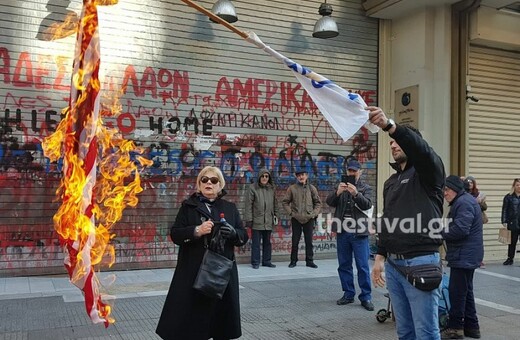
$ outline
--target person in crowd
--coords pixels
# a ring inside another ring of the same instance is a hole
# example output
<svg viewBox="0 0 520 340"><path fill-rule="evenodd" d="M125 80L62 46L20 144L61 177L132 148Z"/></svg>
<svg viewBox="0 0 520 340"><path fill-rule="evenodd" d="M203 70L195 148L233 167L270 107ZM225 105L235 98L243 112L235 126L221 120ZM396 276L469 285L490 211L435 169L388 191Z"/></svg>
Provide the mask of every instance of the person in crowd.
<svg viewBox="0 0 520 340"><path fill-rule="evenodd" d="M272 231L278 220L278 206L275 187L272 180L270 172L266 169L260 169L257 182L250 186L248 194L246 195L244 216L246 221L246 227L252 227L252 233L251 265L254 269L258 269L261 261L263 267L264 266L273 268L277 266L271 262L272 250L270 238ZM262 240L262 259L260 262L260 240Z"/></svg>
<svg viewBox="0 0 520 340"><path fill-rule="evenodd" d="M425 264L440 264L439 250L442 240L440 233L443 210L443 191L445 175L444 166L441 159L422 137L419 131L413 128L399 125L387 117L380 107L367 107L370 121L390 134L390 146L394 162L392 166L396 172L384 183L383 200L383 214L376 227L379 232L379 242L372 273L372 281L376 287L383 287L386 281L394 312L398 337L402 340L408 339L435 340L440 338L438 311L440 290L423 291L416 288L388 262L398 266L407 267ZM382 275L386 269L386 280Z"/></svg>
<svg viewBox="0 0 520 340"><path fill-rule="evenodd" d="M501 221L504 227L511 231L511 242L508 247L508 251L507 258L503 265L513 265L516 250L516 247L520 233L520 178L516 178L513 182L511 192L504 196L502 208Z"/></svg>
<svg viewBox="0 0 520 340"><path fill-rule="evenodd" d="M291 217L292 237L292 244L289 268L295 267L298 260L298 251L301 235L303 230L305 245L305 254L306 266L313 268L318 268L313 259L313 247L312 243L313 231L315 223L315 219L321 211L322 203L317 190L313 185L308 183L308 174L306 170L302 168L294 172L298 182L291 185L287 190L282 202L284 209Z"/></svg>
<svg viewBox="0 0 520 340"><path fill-rule="evenodd" d="M487 208L486 195L480 191L477 186L477 182L473 176L469 176L460 178L464 180L464 189L474 197L481 208L483 225L489 222L486 212ZM485 264L483 261L480 265L480 268L485 268Z"/></svg>
<svg viewBox="0 0 520 340"><path fill-rule="evenodd" d="M485 211L487 210L486 195L479 190L477 186L477 182L473 176L468 176L464 178L462 178L464 182L464 189L475 198L481 209L482 213L482 219L484 224L489 222L486 214Z"/></svg>
<svg viewBox="0 0 520 340"><path fill-rule="evenodd" d="M226 239L224 255L230 259L234 259L234 247L245 245L248 240L247 232L243 227L239 212L235 204L224 199L225 192L224 188L225 182L223 175L218 167L208 166L202 169L198 175L196 182L196 191L182 203L170 232L171 239L178 247L178 256L176 269L165 301L156 332L162 339L232 339L239 338L242 334L241 329L238 276L236 264L234 262L230 281L221 300L207 297L192 287L196 277L206 249L212 237L220 230L221 235ZM228 223L224 225L218 222L222 213Z"/></svg>
<svg viewBox="0 0 520 340"><path fill-rule="evenodd" d="M353 266L353 258L355 261L357 269L358 283L361 290L359 297L362 306L369 311L374 311L374 306L371 300L371 288L369 262L370 255L368 237L369 233L367 216L364 212L372 207L372 188L360 178L362 172L360 163L354 159L347 161L347 174L354 179L354 184L342 181L338 185L337 189L329 194L326 200L327 205L335 208L334 216L337 221L341 221L341 225L333 225L337 234L337 242L338 272L343 292L343 296L337 301L337 305L346 305L354 302L355 292Z"/></svg>
<svg viewBox="0 0 520 340"><path fill-rule="evenodd" d="M446 178L444 192L444 197L449 204L450 210L447 217L449 222L446 229L441 232L446 244L447 251L446 256L447 264L450 268L449 293L450 305L448 327L441 334L441 339L463 339L464 337L481 338L479 323L476 311L473 289L474 270L479 267L482 261L484 252L482 212L481 207L471 194L464 191L464 184L460 177L452 175Z"/></svg>

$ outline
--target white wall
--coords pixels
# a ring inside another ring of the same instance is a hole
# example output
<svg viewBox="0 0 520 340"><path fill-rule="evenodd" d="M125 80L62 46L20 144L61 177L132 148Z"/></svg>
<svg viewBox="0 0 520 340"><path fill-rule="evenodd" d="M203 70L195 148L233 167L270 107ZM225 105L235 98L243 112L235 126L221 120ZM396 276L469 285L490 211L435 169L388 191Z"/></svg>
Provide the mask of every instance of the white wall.
<svg viewBox="0 0 520 340"><path fill-rule="evenodd" d="M520 51L520 15L496 10L493 8L482 6L473 12L470 17L470 39L471 43L497 48Z"/></svg>
<svg viewBox="0 0 520 340"><path fill-rule="evenodd" d="M410 13L403 17L392 20L391 41L391 56L392 73L391 77L392 109L395 105L393 94L398 89L419 84L419 128L430 144L442 158L445 164L445 168L449 170L449 155L450 147L449 138L450 102L450 8L447 6L423 8Z"/></svg>

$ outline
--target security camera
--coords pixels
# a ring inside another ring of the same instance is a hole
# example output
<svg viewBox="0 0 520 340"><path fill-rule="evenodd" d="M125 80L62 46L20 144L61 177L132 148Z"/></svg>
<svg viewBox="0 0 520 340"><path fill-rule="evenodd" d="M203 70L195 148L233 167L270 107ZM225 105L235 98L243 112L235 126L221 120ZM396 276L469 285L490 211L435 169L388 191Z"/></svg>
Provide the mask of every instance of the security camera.
<svg viewBox="0 0 520 340"><path fill-rule="evenodd" d="M475 96L467 96L466 99L467 101L468 99L471 100L473 102L477 103L479 102L479 98Z"/></svg>

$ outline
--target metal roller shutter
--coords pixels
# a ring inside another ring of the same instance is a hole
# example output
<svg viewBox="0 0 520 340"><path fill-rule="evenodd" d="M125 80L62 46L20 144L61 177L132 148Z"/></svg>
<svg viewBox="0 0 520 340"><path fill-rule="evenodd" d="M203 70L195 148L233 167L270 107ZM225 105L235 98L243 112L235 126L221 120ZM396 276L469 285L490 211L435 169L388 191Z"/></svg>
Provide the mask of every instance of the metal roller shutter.
<svg viewBox="0 0 520 340"><path fill-rule="evenodd" d="M228 198L243 210L244 194L260 167L267 166L272 170L280 197L294 180L293 171L302 164L312 164L312 183L317 186L323 199L332 190L344 167L346 157L357 156L365 169L365 179L375 188L377 136L361 129L350 141L343 142L323 118L304 92L290 70L262 51L179 1L125 0L112 7L100 7L101 68L108 88L127 82L126 92L122 98L123 112L118 118L106 118L105 123L119 128L125 137L146 148L146 157L154 160L154 165L143 173L143 190L136 209L127 209L116 227L116 264L123 268L171 266L177 258L177 248L169 239L169 229L183 200L194 191L195 176L203 165L219 165L226 175ZM60 177L59 165L49 164L41 152L41 140L51 133L53 122L60 119L59 113L67 104L75 35L52 40L45 35L46 29L69 14L79 15L82 1L29 0L25 1L0 0L0 100L3 114L0 119L0 272L35 273L63 271L62 251L52 225L52 217L58 206L54 192ZM346 89L361 93L368 104L377 104L378 38L378 20L366 16L359 0L332 0L333 16L338 24L340 36L327 40L312 38L313 25L319 17L319 1L241 0L235 2L239 19L235 27L244 30L254 30L263 41L288 57L334 81ZM291 234L289 217L281 216L281 223L273 234L273 253L282 259L290 253ZM316 232L314 249L318 255L335 256L335 236ZM249 262L249 244L239 250L238 258ZM216 0L195 1L209 10Z"/></svg>
<svg viewBox="0 0 520 340"><path fill-rule="evenodd" d="M486 194L487 198L489 223L484 226L485 259L489 260L506 258L506 247L497 241L498 229L501 225L501 211L503 198L510 190L514 178L520 177L520 102L520 53L495 49L487 47L471 46L469 61L469 83L471 87L471 94L480 99L477 103L469 100L469 107L467 117L467 130L468 134L467 147L468 153L466 157L468 173L476 178L479 190Z"/></svg>

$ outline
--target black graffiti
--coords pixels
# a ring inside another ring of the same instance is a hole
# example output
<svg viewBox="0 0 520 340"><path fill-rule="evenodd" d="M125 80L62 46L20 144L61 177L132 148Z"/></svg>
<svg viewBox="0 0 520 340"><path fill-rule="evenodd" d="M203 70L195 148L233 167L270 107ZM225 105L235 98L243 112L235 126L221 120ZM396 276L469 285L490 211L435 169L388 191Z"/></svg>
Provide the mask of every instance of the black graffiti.
<svg viewBox="0 0 520 340"><path fill-rule="evenodd" d="M185 132L192 131L196 134L200 133L199 132L199 126L203 127L202 128L202 134L209 137L212 133L212 120L205 118L200 120L193 116L194 110L192 109L189 117L185 117L183 121L177 117L173 117L169 118L163 127L163 118L159 117L156 124L154 117L149 117L149 129L153 130L157 129L159 133L163 133L163 128L167 128L168 132L172 134L175 134L179 132Z"/></svg>
<svg viewBox="0 0 520 340"><path fill-rule="evenodd" d="M297 141L298 137L293 135L289 134L287 140L290 146L282 149L279 153L279 160L286 160L290 165L292 169L286 169L292 174L296 170L304 169L315 174L317 173L317 169L316 164L312 157L307 148ZM283 172L283 162L279 162L278 172Z"/></svg>
<svg viewBox="0 0 520 340"><path fill-rule="evenodd" d="M331 250L336 250L337 247L335 243L329 242L319 242L321 243L317 243L313 244L313 248L314 252L321 252Z"/></svg>
<svg viewBox="0 0 520 340"><path fill-rule="evenodd" d="M24 130L22 123L22 113L21 109L16 109L14 117L11 114L10 109L6 108L4 112L4 118L0 118L0 136L8 134L13 133L13 127L20 131ZM55 131L58 121L51 117L57 115L57 111L53 110L46 110L44 114L45 116L45 120L39 128L38 125L38 111L33 109L31 112L31 129L35 132L39 132L43 129L51 132ZM62 119L65 117L62 113L59 118Z"/></svg>

